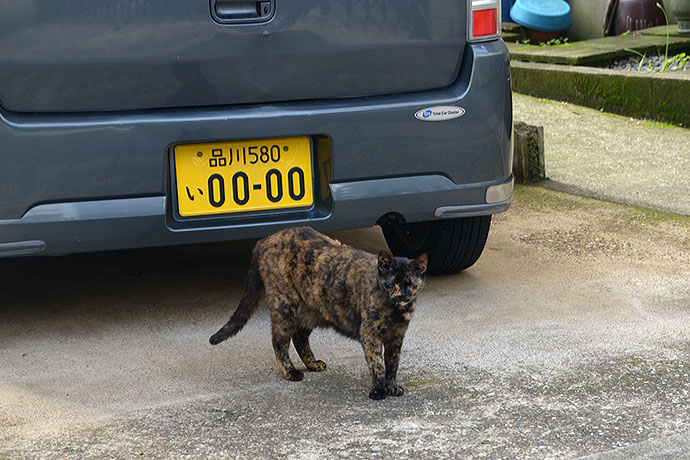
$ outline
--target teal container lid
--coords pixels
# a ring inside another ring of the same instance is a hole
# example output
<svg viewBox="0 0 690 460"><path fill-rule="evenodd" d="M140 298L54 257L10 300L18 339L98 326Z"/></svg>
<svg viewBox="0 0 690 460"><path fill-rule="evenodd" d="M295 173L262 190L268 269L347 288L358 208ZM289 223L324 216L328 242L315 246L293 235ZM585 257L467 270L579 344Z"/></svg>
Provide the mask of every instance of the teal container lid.
<svg viewBox="0 0 690 460"><path fill-rule="evenodd" d="M521 26L536 30L550 32L556 32L564 30L568 28L572 21L569 4L562 0L516 0L510 11L510 15L513 21Z"/></svg>

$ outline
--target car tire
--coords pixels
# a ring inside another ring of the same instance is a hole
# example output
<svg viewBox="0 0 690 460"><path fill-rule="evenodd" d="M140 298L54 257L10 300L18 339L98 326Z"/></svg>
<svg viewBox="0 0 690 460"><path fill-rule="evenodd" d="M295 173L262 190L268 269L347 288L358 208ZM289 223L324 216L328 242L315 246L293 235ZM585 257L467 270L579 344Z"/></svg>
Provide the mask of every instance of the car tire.
<svg viewBox="0 0 690 460"><path fill-rule="evenodd" d="M386 224L381 226L385 239L393 255L414 258L422 253L427 252L429 258L428 273L432 275L454 274L470 267L477 261L483 250L490 228L491 216L482 216L459 218L404 224Z"/></svg>

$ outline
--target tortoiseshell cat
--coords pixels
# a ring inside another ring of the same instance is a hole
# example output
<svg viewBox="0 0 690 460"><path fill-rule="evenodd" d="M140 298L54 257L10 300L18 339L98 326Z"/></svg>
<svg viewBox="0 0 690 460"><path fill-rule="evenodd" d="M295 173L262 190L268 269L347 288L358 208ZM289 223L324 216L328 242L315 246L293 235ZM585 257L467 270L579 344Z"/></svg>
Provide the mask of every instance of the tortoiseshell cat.
<svg viewBox="0 0 690 460"><path fill-rule="evenodd" d="M283 230L259 241L254 249L242 300L228 322L209 339L214 346L241 331L256 307L263 287L265 291L271 319L273 346L280 370L285 380L302 381L303 373L295 368L288 354L291 339L303 362L310 371L324 371L327 364L314 358L308 339L313 329L319 327L331 327L346 336L361 342L372 379L372 388L368 396L373 399L384 399L387 395L401 396L404 390L396 381L400 352L404 336L415 308L416 297L423 286L428 259L424 253L412 261L404 258L394 258L383 250L376 256L340 243L307 227Z"/></svg>

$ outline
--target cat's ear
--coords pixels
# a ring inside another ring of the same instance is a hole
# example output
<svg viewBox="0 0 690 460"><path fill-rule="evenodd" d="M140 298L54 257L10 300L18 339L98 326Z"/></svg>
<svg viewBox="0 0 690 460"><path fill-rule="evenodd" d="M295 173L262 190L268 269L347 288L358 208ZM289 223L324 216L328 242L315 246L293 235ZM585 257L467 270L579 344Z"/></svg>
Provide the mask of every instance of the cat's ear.
<svg viewBox="0 0 690 460"><path fill-rule="evenodd" d="M412 262L413 269L417 274L422 275L426 273L428 262L428 256L425 252L414 259Z"/></svg>
<svg viewBox="0 0 690 460"><path fill-rule="evenodd" d="M378 255L378 269L380 273L386 272L391 270L394 266L394 262L392 256L385 251L380 251Z"/></svg>

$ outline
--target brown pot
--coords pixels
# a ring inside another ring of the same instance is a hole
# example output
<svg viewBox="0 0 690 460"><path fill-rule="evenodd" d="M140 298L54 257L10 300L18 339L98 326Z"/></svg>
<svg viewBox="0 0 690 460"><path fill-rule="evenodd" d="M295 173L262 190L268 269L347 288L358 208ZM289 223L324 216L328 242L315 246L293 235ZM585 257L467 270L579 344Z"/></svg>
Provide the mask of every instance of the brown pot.
<svg viewBox="0 0 690 460"><path fill-rule="evenodd" d="M615 33L619 35L628 31L639 30L666 24L663 12L655 4L660 0L619 0L615 16Z"/></svg>
<svg viewBox="0 0 690 460"><path fill-rule="evenodd" d="M560 34L560 32L552 32L542 31L526 28L525 27L525 32L530 41L530 43L535 45L541 43L545 43L554 38L558 37Z"/></svg>

